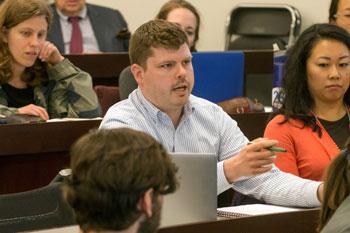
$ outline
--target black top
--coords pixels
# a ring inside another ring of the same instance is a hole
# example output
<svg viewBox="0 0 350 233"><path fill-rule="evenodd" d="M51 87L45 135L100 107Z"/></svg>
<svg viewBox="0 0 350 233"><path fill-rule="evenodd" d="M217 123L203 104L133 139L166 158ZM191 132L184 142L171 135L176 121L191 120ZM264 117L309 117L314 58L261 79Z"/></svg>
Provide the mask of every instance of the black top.
<svg viewBox="0 0 350 233"><path fill-rule="evenodd" d="M334 121L328 121L321 119L319 119L319 120L326 130L336 144L340 149L344 149L345 147L345 143L347 139L350 135L350 131L349 127L350 125L349 118L347 114L345 114L340 120Z"/></svg>
<svg viewBox="0 0 350 233"><path fill-rule="evenodd" d="M8 107L13 107L17 108L21 107L34 103L34 89L33 87L29 87L22 89L16 88L8 84L5 84L1 85L8 98L7 99L8 103Z"/></svg>

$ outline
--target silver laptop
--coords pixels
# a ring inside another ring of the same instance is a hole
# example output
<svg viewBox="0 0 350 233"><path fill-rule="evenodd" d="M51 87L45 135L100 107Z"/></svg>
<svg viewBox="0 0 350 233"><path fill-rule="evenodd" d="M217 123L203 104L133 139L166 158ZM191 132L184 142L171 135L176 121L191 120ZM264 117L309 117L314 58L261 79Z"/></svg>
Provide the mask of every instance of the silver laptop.
<svg viewBox="0 0 350 233"><path fill-rule="evenodd" d="M172 194L165 195L162 210L161 227L190 223L217 220L217 158L215 154L191 153L172 153L172 159L179 169L177 173L180 186L176 192Z"/></svg>

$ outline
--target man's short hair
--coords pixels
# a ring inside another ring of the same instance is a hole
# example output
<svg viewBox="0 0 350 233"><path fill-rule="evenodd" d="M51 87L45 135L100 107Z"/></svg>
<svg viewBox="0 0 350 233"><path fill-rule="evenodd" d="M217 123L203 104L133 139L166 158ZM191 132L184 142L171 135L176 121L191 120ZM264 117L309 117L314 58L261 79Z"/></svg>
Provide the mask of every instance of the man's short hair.
<svg viewBox="0 0 350 233"><path fill-rule="evenodd" d="M177 181L175 175L177 170L163 146L150 136L145 133L125 128L119 128L117 129L104 129L88 133L82 137L72 146L71 153L71 163L72 175L67 181L64 187L65 195L67 202L71 205L75 212L77 222L83 231L94 230L123 230L129 227L141 216L142 212L138 208L137 204L147 190L154 189L154 195L171 193L176 190Z"/></svg>
<svg viewBox="0 0 350 233"><path fill-rule="evenodd" d="M135 31L130 40L129 47L129 52L130 60L131 64L137 64L146 69L146 62L149 57L152 56L152 48L161 48L175 50L179 49L179 47L186 43L188 44L188 40L186 35L184 31L177 25L173 23L163 20L156 19L158 20L152 20L142 25Z"/></svg>

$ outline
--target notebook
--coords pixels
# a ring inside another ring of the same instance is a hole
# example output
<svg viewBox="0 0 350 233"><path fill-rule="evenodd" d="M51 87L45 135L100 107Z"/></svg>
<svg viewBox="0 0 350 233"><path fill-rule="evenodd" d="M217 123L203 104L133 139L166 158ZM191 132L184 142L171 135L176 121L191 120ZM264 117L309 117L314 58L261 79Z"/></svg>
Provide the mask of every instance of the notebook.
<svg viewBox="0 0 350 233"><path fill-rule="evenodd" d="M172 194L168 194L164 196L162 211L161 226L169 226L181 224L208 221L212 221L217 219L217 158L215 154L179 153L173 153L172 156L173 161L179 169L176 176L179 177L179 182L180 186L176 192Z"/></svg>
<svg viewBox="0 0 350 233"><path fill-rule="evenodd" d="M248 205L232 206L228 207L218 208L217 211L217 215L221 217L234 218L252 216L258 215L273 214L277 213L290 212L303 210L305 209L298 208L294 208L279 206L264 204L250 204Z"/></svg>

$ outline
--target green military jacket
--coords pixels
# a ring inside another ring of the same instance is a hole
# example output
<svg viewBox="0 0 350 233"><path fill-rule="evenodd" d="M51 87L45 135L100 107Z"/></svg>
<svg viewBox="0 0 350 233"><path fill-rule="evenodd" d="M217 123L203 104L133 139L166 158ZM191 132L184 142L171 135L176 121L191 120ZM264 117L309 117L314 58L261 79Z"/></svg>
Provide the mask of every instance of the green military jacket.
<svg viewBox="0 0 350 233"><path fill-rule="evenodd" d="M64 59L63 61L49 68L47 71L49 79L48 83L34 88L34 102L33 104L44 107L47 111L50 118L62 118L66 117L75 118L92 118L100 116L100 110L97 97L92 87L92 80L89 74L74 66L68 59ZM16 108L8 107L7 96L0 84L0 115L7 116L18 113L18 109Z"/></svg>

